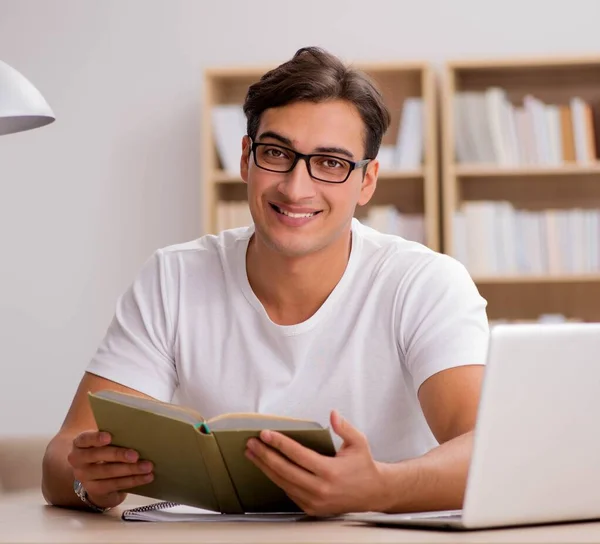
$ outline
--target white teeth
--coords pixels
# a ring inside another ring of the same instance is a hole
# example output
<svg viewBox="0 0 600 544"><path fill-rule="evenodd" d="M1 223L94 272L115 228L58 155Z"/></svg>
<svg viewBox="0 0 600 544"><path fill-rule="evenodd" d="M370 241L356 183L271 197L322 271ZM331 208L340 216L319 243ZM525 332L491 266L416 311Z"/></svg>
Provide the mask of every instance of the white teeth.
<svg viewBox="0 0 600 544"><path fill-rule="evenodd" d="M278 207L278 211L283 214L290 217L295 218L306 218L314 216L317 212L305 213L295 213L289 212Z"/></svg>

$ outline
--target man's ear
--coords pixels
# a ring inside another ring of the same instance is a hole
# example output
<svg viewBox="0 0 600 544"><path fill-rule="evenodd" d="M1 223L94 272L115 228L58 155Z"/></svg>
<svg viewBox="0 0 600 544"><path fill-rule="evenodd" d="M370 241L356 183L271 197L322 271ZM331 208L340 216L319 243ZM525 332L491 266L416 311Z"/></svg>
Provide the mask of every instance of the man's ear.
<svg viewBox="0 0 600 544"><path fill-rule="evenodd" d="M246 183L248 182L248 178L249 162L250 152L251 140L249 136L245 135L242 140L242 149L240 161L240 171L242 180Z"/></svg>
<svg viewBox="0 0 600 544"><path fill-rule="evenodd" d="M376 188L379 169L379 161L375 159L368 164L362 181L359 198L357 202L358 205L363 206L369 202L373 195Z"/></svg>

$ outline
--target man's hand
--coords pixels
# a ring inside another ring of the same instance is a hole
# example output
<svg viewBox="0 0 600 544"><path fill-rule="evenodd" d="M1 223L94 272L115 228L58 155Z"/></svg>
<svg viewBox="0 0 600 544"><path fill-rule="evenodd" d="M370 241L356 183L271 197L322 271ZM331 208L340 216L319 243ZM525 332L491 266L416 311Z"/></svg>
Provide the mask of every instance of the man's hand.
<svg viewBox="0 0 600 544"><path fill-rule="evenodd" d="M125 500L126 494L122 490L148 483L153 480L152 465L149 461L140 461L138 453L132 450L109 445L112 439L107 432L90 431L81 433L74 438L72 448L68 456L68 461L73 469L74 478L80 481L86 490L89 498L95 505L105 508L116 506Z"/></svg>
<svg viewBox="0 0 600 544"><path fill-rule="evenodd" d="M252 439L248 441L246 456L250 459L301 508L309 515L324 516L371 510L378 511L385 497L385 466L373 460L366 437L334 411L331 415L331 424L335 433L343 439L343 444L335 457L324 456L304 447L295 441L279 433L272 431L261 431L260 440Z"/></svg>

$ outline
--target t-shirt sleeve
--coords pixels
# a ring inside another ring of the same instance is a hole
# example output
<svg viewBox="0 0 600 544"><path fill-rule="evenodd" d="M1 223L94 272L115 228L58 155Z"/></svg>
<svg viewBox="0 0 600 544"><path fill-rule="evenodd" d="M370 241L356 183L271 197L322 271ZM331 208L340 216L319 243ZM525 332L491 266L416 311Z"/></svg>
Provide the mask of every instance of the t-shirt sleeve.
<svg viewBox="0 0 600 544"><path fill-rule="evenodd" d="M168 284L162 252L159 250L145 263L129 288L119 297L114 316L94 356L87 367L87 371L167 402L171 400L177 385L177 375L174 358L174 333L173 322L169 313Z"/></svg>
<svg viewBox="0 0 600 544"><path fill-rule="evenodd" d="M400 306L399 335L401 352L404 352L405 363L413 379L416 392L423 382L436 373L449 368L467 365L483 365L486 361L489 336L489 327L486 311L487 302L481 295L465 267L458 261L447 255L436 254L427 264L416 270L406 286L405 295Z"/></svg>

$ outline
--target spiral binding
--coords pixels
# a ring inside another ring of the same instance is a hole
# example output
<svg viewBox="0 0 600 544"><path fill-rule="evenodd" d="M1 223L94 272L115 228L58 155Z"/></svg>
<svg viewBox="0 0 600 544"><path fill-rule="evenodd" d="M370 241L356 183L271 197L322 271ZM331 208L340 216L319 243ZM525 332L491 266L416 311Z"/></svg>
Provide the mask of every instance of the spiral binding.
<svg viewBox="0 0 600 544"><path fill-rule="evenodd" d="M180 505L179 503L166 501L161 501L163 502L159 502L143 506L138 507L124 511L122 515L128 515L131 513L145 512L170 508L175 507Z"/></svg>

